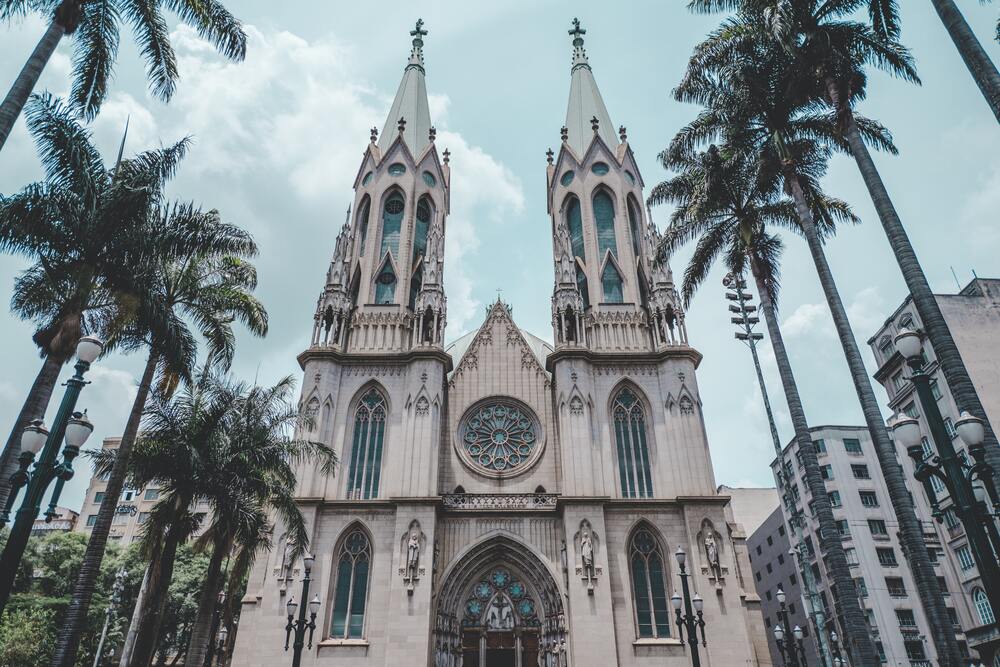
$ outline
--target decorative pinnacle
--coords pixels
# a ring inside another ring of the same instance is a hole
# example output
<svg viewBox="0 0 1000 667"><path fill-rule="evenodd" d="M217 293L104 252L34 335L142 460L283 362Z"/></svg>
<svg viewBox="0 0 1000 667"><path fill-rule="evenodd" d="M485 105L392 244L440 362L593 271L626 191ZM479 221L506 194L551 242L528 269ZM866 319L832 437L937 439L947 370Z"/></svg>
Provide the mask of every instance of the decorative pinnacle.
<svg viewBox="0 0 1000 667"><path fill-rule="evenodd" d="M429 140L430 142L434 142L436 138L436 128L432 125L429 129Z"/></svg>
<svg viewBox="0 0 1000 667"><path fill-rule="evenodd" d="M401 117L398 121L397 125L398 131L401 134L405 131L406 123L405 117Z"/></svg>
<svg viewBox="0 0 1000 667"><path fill-rule="evenodd" d="M621 142L625 142L627 138L627 131L625 126L621 125L618 130Z"/></svg>
<svg viewBox="0 0 1000 667"><path fill-rule="evenodd" d="M561 127L560 132L561 140L565 142L566 141L568 140L568 129L565 125Z"/></svg>
<svg viewBox="0 0 1000 667"><path fill-rule="evenodd" d="M586 34L586 30L581 28L580 22L578 18L573 18L573 29L567 33L573 37L573 69L580 67L589 67L588 61L584 47L584 40L582 36Z"/></svg>
<svg viewBox="0 0 1000 667"><path fill-rule="evenodd" d="M450 151L446 148L443 153L443 163L447 165L450 161Z"/></svg>
<svg viewBox="0 0 1000 667"><path fill-rule="evenodd" d="M554 159L554 154L553 150L550 148L546 151L547 163L552 166Z"/></svg>
<svg viewBox="0 0 1000 667"><path fill-rule="evenodd" d="M376 127L372 127L370 131L370 139L372 144L376 143L378 138L378 128Z"/></svg>
<svg viewBox="0 0 1000 667"><path fill-rule="evenodd" d="M599 126L599 121L597 117L593 116L590 121L591 122L592 130L596 133L598 132Z"/></svg>
<svg viewBox="0 0 1000 667"><path fill-rule="evenodd" d="M429 33L423 29L424 21L418 18L416 22L414 30L410 30L410 34L413 38L409 66L414 66L422 69L423 65L423 59L422 48L424 43L422 38Z"/></svg>

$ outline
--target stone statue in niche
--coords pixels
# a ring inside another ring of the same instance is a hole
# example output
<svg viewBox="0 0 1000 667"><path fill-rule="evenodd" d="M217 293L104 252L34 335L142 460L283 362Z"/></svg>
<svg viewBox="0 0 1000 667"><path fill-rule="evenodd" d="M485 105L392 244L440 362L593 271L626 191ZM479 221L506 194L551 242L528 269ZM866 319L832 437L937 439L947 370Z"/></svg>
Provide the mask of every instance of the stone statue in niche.
<svg viewBox="0 0 1000 667"><path fill-rule="evenodd" d="M287 589L287 584L293 582L293 568L294 564L293 555L295 551L295 545L293 537L283 535L284 547L281 552L282 555L280 563L275 569L276 578L279 583L279 593L284 595Z"/></svg>
<svg viewBox="0 0 1000 667"><path fill-rule="evenodd" d="M408 529L401 539L401 555L402 565L399 569L399 573L407 587L407 595L412 595L416 584L425 572L425 568L421 566L420 562L426 539L417 520L413 520Z"/></svg>
<svg viewBox="0 0 1000 667"><path fill-rule="evenodd" d="M598 544L598 539L589 522L585 518L580 525L580 529L576 535L577 552L580 558L579 564L576 568L577 575L586 583L588 594L593 595L596 583L602 569L597 566L596 555Z"/></svg>
<svg viewBox="0 0 1000 667"><path fill-rule="evenodd" d="M589 533L585 533L581 539L581 553L584 571L587 575L592 575L594 568L594 562L593 543Z"/></svg>
<svg viewBox="0 0 1000 667"><path fill-rule="evenodd" d="M717 571L719 567L719 559L718 552L715 540L713 534L708 534L705 539L705 547L709 565L710 568Z"/></svg>
<svg viewBox="0 0 1000 667"><path fill-rule="evenodd" d="M702 572L714 583L717 591L721 593L721 589L724 582L724 578L728 573L728 568L722 567L720 554L721 550L721 536L716 531L710 520L704 519L699 536L704 546L705 564L702 568Z"/></svg>
<svg viewBox="0 0 1000 667"><path fill-rule="evenodd" d="M407 551L407 569L408 575L412 577L416 572L419 561L420 549L419 538L416 533L411 533L408 544Z"/></svg>

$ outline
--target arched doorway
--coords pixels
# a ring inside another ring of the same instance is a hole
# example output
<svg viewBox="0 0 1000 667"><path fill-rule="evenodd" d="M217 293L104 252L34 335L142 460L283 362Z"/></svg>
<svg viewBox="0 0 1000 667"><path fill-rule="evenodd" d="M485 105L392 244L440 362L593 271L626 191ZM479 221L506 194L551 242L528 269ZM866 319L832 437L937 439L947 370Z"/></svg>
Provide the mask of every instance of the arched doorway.
<svg viewBox="0 0 1000 667"><path fill-rule="evenodd" d="M445 575L439 592L435 629L433 667L565 667L569 664L566 649L566 624L561 594L550 572L529 547L506 537L496 536L470 549Z"/></svg>

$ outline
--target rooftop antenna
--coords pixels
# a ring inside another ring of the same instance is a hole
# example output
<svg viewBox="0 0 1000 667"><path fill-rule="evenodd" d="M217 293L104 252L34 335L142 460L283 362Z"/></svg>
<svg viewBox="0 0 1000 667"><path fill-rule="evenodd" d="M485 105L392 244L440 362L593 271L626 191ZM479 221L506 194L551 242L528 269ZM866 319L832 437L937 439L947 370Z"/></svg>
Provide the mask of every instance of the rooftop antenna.
<svg viewBox="0 0 1000 667"><path fill-rule="evenodd" d="M122 159L130 121L130 113L127 117L123 135L120 144L115 166L114 177L117 178Z"/></svg>
<svg viewBox="0 0 1000 667"><path fill-rule="evenodd" d="M961 286L958 278L953 266L949 266L950 269L956 284L956 286L959 291L961 290Z"/></svg>

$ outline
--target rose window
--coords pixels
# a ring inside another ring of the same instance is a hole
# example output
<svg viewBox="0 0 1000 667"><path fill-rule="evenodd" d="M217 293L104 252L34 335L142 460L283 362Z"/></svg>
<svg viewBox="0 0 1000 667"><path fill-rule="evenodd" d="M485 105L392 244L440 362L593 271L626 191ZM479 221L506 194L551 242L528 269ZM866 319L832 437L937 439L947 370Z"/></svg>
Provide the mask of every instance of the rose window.
<svg viewBox="0 0 1000 667"><path fill-rule="evenodd" d="M462 447L472 461L491 472L497 473L514 470L532 459L538 439L535 419L526 409L505 401L498 400L485 403L477 407L466 417L461 433Z"/></svg>

